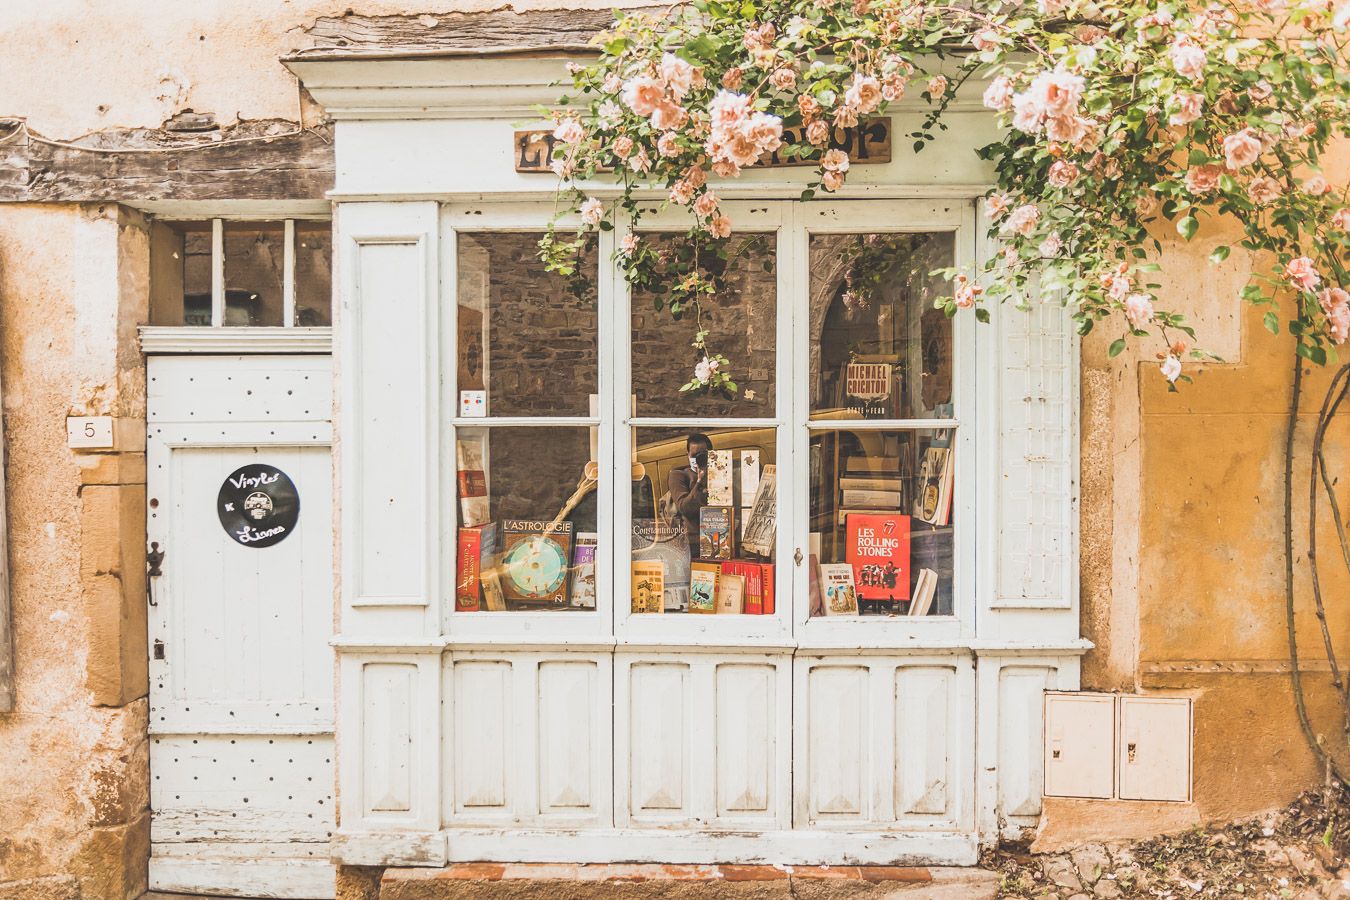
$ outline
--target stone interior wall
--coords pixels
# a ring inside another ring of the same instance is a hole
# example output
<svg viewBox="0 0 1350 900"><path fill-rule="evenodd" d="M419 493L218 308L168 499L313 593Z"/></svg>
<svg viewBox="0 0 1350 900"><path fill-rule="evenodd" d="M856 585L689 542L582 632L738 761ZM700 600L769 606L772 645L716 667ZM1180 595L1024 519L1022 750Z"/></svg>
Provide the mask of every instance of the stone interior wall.
<svg viewBox="0 0 1350 900"><path fill-rule="evenodd" d="M144 890L149 847L146 640L144 581L144 376L134 328L146 320L147 236L141 217L112 206L0 207L0 379L3 383L5 478L17 677L17 707L0 718L0 893L7 900L132 900ZM118 452L75 452L65 447L67 415L113 415Z"/></svg>

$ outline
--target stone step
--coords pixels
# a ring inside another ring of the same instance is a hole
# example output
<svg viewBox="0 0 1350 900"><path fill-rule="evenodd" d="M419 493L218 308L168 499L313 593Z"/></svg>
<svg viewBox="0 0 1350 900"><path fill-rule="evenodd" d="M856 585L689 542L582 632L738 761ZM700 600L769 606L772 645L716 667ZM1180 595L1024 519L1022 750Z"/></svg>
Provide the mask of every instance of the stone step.
<svg viewBox="0 0 1350 900"><path fill-rule="evenodd" d="M921 900L991 900L998 895L999 879L995 873L973 868L924 867L709 865L607 865L474 863L453 865L443 868L386 868L379 882L379 900L588 900L593 897L608 900L722 900L775 900L779 898L811 900L891 898Z"/></svg>

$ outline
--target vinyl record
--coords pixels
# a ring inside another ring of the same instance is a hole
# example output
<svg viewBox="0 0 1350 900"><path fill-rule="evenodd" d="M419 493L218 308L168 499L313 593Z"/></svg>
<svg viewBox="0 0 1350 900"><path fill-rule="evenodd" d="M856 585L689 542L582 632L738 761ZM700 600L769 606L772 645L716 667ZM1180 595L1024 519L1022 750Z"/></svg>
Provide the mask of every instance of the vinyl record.
<svg viewBox="0 0 1350 900"><path fill-rule="evenodd" d="M218 514L221 525L233 541L250 548L260 549L272 546L283 540L295 529L300 507L298 493L292 480L281 469L265 464L250 464L239 468L229 475L222 484L218 496Z"/></svg>

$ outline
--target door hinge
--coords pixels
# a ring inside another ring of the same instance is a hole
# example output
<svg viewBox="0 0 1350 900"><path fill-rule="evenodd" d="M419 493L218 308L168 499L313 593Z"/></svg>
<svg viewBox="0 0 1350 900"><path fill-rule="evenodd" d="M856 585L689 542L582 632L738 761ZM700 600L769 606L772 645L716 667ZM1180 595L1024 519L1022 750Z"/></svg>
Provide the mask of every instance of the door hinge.
<svg viewBox="0 0 1350 900"><path fill-rule="evenodd" d="M158 542L151 542L150 547L147 551L146 561L147 565L146 582L147 600L150 606L157 606L157 602L154 597L154 584L153 579L162 575L161 566L165 556L165 552L161 550ZM160 655L155 658L162 658Z"/></svg>

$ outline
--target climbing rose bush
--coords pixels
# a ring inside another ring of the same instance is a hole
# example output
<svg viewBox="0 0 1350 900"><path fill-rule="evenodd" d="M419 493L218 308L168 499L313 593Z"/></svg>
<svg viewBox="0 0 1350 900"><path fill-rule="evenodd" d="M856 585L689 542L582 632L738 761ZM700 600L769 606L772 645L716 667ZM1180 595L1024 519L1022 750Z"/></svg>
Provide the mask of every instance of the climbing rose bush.
<svg viewBox="0 0 1350 900"><path fill-rule="evenodd" d="M1250 0L1182 5L1044 0L1017 4L979 0L960 6L898 0L697 0L655 13L624 12L598 41L595 63L569 66L574 89L553 112L563 214L579 215L580 231L564 235L555 224L540 245L549 268L570 274L590 231L624 226L616 257L631 284L659 291L672 316L694 318L691 380L683 389L735 391L732 369L702 317L720 290L711 259L725 258L736 227L717 191L769 154L816 163L803 200L845 188L851 162L839 132L916 94L927 112L909 138L916 153L934 138L957 92L975 89L1000 126L998 141L975 151L993 168L995 186L983 201L988 227L1000 250L977 271L945 271L952 292L936 302L951 316L969 308L983 322L995 301L1023 306L1051 297L1072 307L1080 335L1100 327L1120 330L1110 355L1120 354L1131 338L1156 338L1162 375L1175 387L1186 359L1205 358L1183 316L1162 307L1155 272L1169 230L1192 242L1225 217L1242 228L1241 256L1253 268L1242 298L1267 307L1265 326L1277 334L1283 319L1304 358L1323 364L1350 335L1350 215L1343 172L1322 168L1329 143L1350 134L1350 0ZM659 204L691 213L682 263L633 232L654 192ZM618 184L617 200L587 194L608 180ZM1222 264L1236 247L1216 242L1208 258ZM784 143L785 128L805 133L806 143Z"/></svg>

